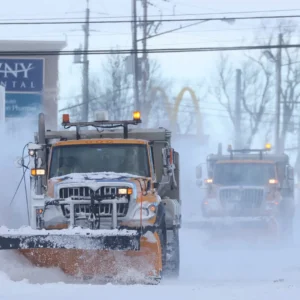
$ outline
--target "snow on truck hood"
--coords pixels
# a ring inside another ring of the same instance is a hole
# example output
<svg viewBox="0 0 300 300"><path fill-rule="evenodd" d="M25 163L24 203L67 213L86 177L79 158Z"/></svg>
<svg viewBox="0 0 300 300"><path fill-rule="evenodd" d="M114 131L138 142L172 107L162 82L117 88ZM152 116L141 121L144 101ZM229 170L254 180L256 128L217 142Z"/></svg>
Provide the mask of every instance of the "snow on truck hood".
<svg viewBox="0 0 300 300"><path fill-rule="evenodd" d="M94 182L121 181L129 181L132 179L144 178L144 177L131 174L127 173L102 172L101 172L96 172L98 173L73 173L62 176L56 177L51 178L50 180L58 183L85 183L88 181Z"/></svg>

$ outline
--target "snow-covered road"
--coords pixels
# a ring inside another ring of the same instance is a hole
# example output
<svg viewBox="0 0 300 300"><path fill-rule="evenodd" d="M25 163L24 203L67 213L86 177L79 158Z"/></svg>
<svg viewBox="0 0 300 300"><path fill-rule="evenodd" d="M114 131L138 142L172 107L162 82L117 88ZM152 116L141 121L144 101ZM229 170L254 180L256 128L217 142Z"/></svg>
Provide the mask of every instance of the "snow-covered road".
<svg viewBox="0 0 300 300"><path fill-rule="evenodd" d="M163 280L159 286L130 286L98 285L82 283L76 283L65 275L59 270L40 269L33 267L23 258L10 251L0 251L0 299L23 300L31 299L54 300L77 300L88 299L92 297L108 299L142 300L157 299L218 300L248 300L252 299L269 300L299 299L300 291L300 218L298 215L295 222L295 243L290 246L261 249L256 248L252 245L244 247L237 244L216 244L213 248L207 246L205 235L194 228L181 228L181 275L177 281ZM0 174L0 180L4 188L2 192L2 205L0 213L1 225L17 227L27 222L23 186L11 206L11 199L18 184L21 176L22 170L12 167L15 157L19 155L25 143L32 139L32 131L24 135L19 132L18 138L6 139L11 148L5 147L0 148L1 169L6 171ZM181 170L181 181L183 200L183 216L186 221L190 221L193 213L199 211L200 198L199 189L195 186L194 173L195 161L183 157L184 148L181 152L181 158L183 162ZM192 154L188 150L187 158ZM207 155L201 155L204 159Z"/></svg>
<svg viewBox="0 0 300 300"><path fill-rule="evenodd" d="M205 237L195 229L182 229L181 238L181 275L177 281L164 280L159 286L142 286L138 285L132 286L97 285L82 283L76 284L58 270L45 270L34 268L22 258L17 256L11 252L6 251L0 252L0 299L32 299L38 295L45 300L52 299L82 299L82 297L99 296L108 299L142 299L161 299L167 297L171 299L182 299L186 297L190 299L198 299L203 296L207 299L258 299L298 299L300 291L300 270L299 245L277 249L262 249L234 247L228 248L216 248L212 249L205 246Z"/></svg>
<svg viewBox="0 0 300 300"><path fill-rule="evenodd" d="M168 299L177 300L188 299L190 300L207 299L239 300L237 299L250 300L254 300L258 299L265 300L269 300L298 299L300 290L299 285L288 283L250 283L246 284L234 282L207 284L209 283L189 284L167 284L155 287L133 286L117 286L107 285L103 286L81 285L67 285L63 283L39 285L31 285L24 281L17 284L9 281L3 275L1 279L0 299L16 299L29 300L40 298L44 300L77 299L101 298L110 299L131 299L129 300L142 299L146 300L155 299Z"/></svg>

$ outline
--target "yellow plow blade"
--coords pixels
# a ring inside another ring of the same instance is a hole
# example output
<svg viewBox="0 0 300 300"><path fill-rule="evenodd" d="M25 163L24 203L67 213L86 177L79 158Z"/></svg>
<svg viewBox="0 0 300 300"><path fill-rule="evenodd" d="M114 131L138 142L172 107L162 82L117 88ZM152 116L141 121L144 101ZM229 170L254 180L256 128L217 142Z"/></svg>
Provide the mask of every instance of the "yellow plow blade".
<svg viewBox="0 0 300 300"><path fill-rule="evenodd" d="M136 231L121 231L112 230L112 234L108 235L108 231L94 230L88 234L74 234L68 233L68 230L50 231L43 235L40 230L36 230L33 234L22 234L16 230L5 234L0 234L0 249L15 249L27 258L33 265L47 268L58 267L65 273L76 278L87 279L92 278L111 282L140 283L158 284L161 278L162 264L161 248L159 236L155 233L148 232L143 235Z"/></svg>

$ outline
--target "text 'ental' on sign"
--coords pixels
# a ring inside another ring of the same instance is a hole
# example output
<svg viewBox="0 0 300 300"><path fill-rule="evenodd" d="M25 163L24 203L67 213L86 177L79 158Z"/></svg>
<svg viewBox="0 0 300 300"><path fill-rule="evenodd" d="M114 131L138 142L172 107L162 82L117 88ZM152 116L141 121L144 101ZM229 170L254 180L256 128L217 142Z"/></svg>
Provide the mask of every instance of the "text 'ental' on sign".
<svg viewBox="0 0 300 300"><path fill-rule="evenodd" d="M0 58L0 84L5 87L6 92L40 92L43 90L44 80L44 59L40 59L26 58L22 59L18 58Z"/></svg>

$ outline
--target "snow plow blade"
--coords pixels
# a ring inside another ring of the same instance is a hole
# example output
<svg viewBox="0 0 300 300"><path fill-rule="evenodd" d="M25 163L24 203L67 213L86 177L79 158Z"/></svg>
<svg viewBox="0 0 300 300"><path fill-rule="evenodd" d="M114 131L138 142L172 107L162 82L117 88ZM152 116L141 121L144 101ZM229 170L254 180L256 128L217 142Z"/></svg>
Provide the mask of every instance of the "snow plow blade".
<svg viewBox="0 0 300 300"><path fill-rule="evenodd" d="M10 250L15 251L25 257L35 266L45 268L59 267L65 274L81 280L93 279L105 282L158 284L161 278L162 262L160 240L158 234L149 232L141 234L139 230L79 230L72 229L50 230L37 230L27 229L12 230L0 228L0 250Z"/></svg>
<svg viewBox="0 0 300 300"><path fill-rule="evenodd" d="M113 230L112 232L97 230L86 232L78 233L62 232L66 230L53 230L49 231L44 234L42 230L31 230L27 233L18 232L18 230L8 230L7 233L0 233L0 250L19 249L39 249L43 248L54 249L67 249L90 250L112 250L127 251L131 250L136 251L140 251L140 236L139 232L132 230L129 231L125 230Z"/></svg>

